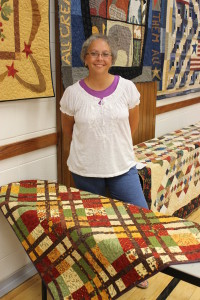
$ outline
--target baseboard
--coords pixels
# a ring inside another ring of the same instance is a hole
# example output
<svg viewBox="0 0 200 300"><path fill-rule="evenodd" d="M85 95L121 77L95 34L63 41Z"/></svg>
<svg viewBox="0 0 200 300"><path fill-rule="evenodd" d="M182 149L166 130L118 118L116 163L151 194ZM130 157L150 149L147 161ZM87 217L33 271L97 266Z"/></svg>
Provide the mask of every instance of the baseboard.
<svg viewBox="0 0 200 300"><path fill-rule="evenodd" d="M4 296L5 295L9 292L14 289L37 273L37 271L31 262L20 269L15 273L6 279L0 282L0 297Z"/></svg>

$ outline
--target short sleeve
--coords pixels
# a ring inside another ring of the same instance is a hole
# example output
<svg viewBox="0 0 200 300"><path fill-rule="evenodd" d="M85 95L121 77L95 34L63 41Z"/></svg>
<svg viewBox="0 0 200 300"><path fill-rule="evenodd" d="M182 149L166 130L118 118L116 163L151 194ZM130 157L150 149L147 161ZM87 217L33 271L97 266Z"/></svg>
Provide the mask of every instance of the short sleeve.
<svg viewBox="0 0 200 300"><path fill-rule="evenodd" d="M128 103L128 108L131 109L138 105L139 105L140 101L140 94L135 85L132 81L128 80L127 81L128 85L127 90L128 95L127 93L127 95L128 99L127 97Z"/></svg>
<svg viewBox="0 0 200 300"><path fill-rule="evenodd" d="M72 91L71 86L67 88L66 89L60 101L60 108L61 112L66 114L70 116L74 116L75 114L74 99Z"/></svg>

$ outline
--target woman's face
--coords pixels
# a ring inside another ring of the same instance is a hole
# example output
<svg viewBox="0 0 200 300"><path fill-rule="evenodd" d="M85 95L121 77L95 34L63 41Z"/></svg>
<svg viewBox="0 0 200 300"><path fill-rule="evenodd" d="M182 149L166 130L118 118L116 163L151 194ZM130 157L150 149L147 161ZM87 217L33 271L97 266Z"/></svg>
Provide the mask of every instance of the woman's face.
<svg viewBox="0 0 200 300"><path fill-rule="evenodd" d="M99 74L106 74L112 65L112 59L111 50L107 42L102 39L97 39L92 42L89 47L85 58L85 65L87 65L90 73Z"/></svg>

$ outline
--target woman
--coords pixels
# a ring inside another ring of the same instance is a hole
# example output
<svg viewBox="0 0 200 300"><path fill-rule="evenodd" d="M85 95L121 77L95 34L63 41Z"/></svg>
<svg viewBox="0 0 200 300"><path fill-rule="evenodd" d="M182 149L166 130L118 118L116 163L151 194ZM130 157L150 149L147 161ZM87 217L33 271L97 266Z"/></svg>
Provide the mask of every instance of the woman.
<svg viewBox="0 0 200 300"><path fill-rule="evenodd" d="M63 131L71 142L70 149L70 153L67 162L68 167L72 174L75 184L77 188L101 195L105 196L107 188L111 197L129 203L143 207L148 208L146 201L144 197L137 170L133 150L132 137L138 125L139 119L139 111L140 95L133 82L118 76L110 75L109 70L116 59L115 49L111 44L108 37L100 35L93 35L83 43L81 54L81 58L89 72L87 77L67 88L64 93L60 103L62 115L62 125ZM138 286L143 288L147 287L148 283L145 281Z"/></svg>

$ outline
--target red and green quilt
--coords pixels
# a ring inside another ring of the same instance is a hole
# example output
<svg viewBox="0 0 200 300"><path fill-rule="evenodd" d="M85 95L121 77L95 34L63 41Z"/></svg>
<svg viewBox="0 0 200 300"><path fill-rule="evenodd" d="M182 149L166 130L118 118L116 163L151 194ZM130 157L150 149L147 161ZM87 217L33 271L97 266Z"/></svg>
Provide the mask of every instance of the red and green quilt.
<svg viewBox="0 0 200 300"><path fill-rule="evenodd" d="M55 183L42 180L29 180L8 184L0 188L0 208L13 229L54 299L91 299L115 299L133 287L139 282L153 275L172 264L187 263L200 261L200 225L192 222L134 206L115 200L103 197Z"/></svg>

